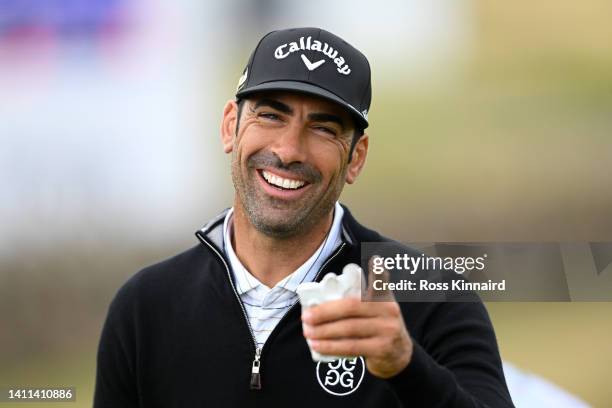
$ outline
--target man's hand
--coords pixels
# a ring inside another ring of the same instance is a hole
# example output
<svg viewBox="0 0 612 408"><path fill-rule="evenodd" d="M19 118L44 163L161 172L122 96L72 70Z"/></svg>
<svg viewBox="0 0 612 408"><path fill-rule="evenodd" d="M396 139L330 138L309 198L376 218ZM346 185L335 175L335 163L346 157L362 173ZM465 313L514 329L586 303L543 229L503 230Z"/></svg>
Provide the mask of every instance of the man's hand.
<svg viewBox="0 0 612 408"><path fill-rule="evenodd" d="M389 378L399 373L410 363L413 350L413 343L405 326L399 306L390 292L372 291L372 279L388 280L388 275L375 275L369 272L369 289L365 299L385 299L385 301L363 302L357 298L350 298L327 302L307 309L302 314L304 336L311 341L310 346L317 352L330 355L363 356L366 360L368 371L375 376L382 378Z"/></svg>

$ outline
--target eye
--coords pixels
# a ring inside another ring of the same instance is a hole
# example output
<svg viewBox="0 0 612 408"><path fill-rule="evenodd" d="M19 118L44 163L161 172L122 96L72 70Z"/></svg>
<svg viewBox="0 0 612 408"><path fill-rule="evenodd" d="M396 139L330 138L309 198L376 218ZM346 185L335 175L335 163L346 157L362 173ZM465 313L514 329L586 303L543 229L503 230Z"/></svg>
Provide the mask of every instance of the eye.
<svg viewBox="0 0 612 408"><path fill-rule="evenodd" d="M314 128L315 130L323 132L333 136L337 136L337 132L333 129L329 127L323 126L314 126Z"/></svg>
<svg viewBox="0 0 612 408"><path fill-rule="evenodd" d="M258 117L263 118L269 120L276 121L280 120L280 119L279 115L274 113L268 112L262 112L258 114Z"/></svg>

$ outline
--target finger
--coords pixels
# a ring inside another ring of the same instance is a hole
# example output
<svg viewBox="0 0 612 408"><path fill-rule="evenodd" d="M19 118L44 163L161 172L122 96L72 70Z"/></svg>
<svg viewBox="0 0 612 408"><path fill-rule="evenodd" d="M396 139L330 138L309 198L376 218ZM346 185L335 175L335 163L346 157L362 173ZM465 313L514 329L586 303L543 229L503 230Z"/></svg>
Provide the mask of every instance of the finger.
<svg viewBox="0 0 612 408"><path fill-rule="evenodd" d="M302 314L302 321L307 324L314 325L350 318L387 317L388 316L397 317L399 314L399 307L397 302L363 302L356 298L347 298L328 302L304 310Z"/></svg>
<svg viewBox="0 0 612 408"><path fill-rule="evenodd" d="M392 291L388 289L388 285L386 285L390 280L390 275L389 271L385 269L380 261L377 262L376 259L383 259L379 256L375 255L368 261L368 288L364 300L368 302L371 301L396 301ZM374 283L377 279L382 282L376 287L381 287L384 289L378 290L374 289ZM382 273L379 272L381 268L383 269Z"/></svg>
<svg viewBox="0 0 612 408"><path fill-rule="evenodd" d="M372 337L378 334L382 329L380 319L374 318L349 318L321 324L315 326L304 324L303 329L305 337L309 339L329 339L352 338L361 338Z"/></svg>
<svg viewBox="0 0 612 408"><path fill-rule="evenodd" d="M376 356L380 352L381 346L380 339L371 337L372 338L356 339L344 339L322 340L312 340L310 343L310 347L316 351L324 355L347 356L365 356L363 357Z"/></svg>
<svg viewBox="0 0 612 408"><path fill-rule="evenodd" d="M354 317L373 317L381 314L377 307L372 307L373 304L361 302L359 298L345 298L326 302L309 308L303 311L302 316L303 323L313 325Z"/></svg>

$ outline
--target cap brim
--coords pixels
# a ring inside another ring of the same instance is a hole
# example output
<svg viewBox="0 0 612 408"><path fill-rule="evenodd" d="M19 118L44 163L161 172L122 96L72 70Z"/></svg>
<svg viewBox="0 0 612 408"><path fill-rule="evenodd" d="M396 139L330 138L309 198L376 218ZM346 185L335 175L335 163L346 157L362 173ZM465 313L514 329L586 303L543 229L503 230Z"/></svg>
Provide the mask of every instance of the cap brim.
<svg viewBox="0 0 612 408"><path fill-rule="evenodd" d="M364 129L368 127L368 122L356 108L346 102L335 94L320 87L308 83L296 81L273 81L246 88L236 93L236 97L242 98L254 93L264 91L280 91L284 90L289 91L295 91L305 93L310 95L319 96L330 101L338 104L349 110L350 113L354 116L357 121L359 126Z"/></svg>

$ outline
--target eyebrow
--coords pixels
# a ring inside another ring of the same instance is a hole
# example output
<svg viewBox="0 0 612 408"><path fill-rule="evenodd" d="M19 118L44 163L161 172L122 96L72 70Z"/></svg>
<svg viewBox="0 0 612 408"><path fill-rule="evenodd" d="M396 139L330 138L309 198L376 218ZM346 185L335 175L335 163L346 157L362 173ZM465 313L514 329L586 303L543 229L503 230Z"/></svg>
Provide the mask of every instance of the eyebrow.
<svg viewBox="0 0 612 408"><path fill-rule="evenodd" d="M255 103L254 110L263 106L269 107L286 114L292 115L294 112L292 108L286 104L277 100L268 98L262 98ZM343 132L346 127L345 123L340 116L334 114L326 113L310 113L307 118L312 121L319 122L330 122L338 124L341 128Z"/></svg>
<svg viewBox="0 0 612 408"><path fill-rule="evenodd" d="M283 113L289 114L293 114L293 109L289 106L277 100L266 98L258 100L253 109L256 109L260 107L265 106L272 108Z"/></svg>

